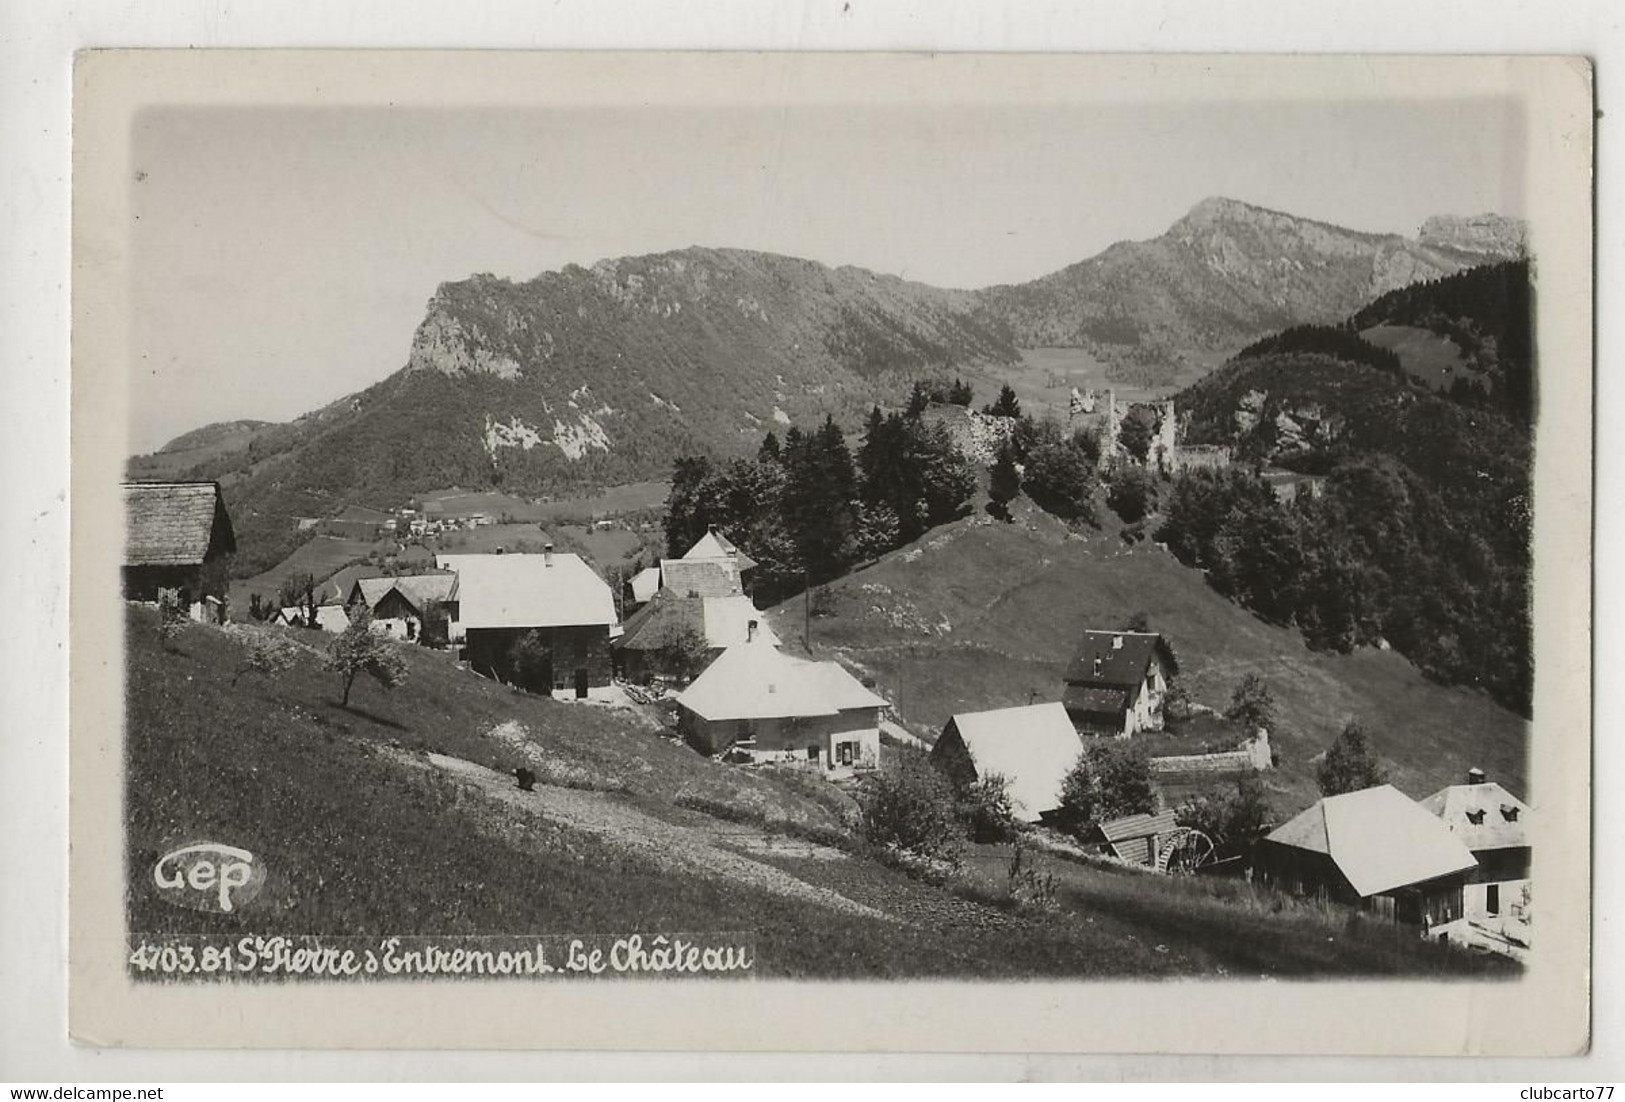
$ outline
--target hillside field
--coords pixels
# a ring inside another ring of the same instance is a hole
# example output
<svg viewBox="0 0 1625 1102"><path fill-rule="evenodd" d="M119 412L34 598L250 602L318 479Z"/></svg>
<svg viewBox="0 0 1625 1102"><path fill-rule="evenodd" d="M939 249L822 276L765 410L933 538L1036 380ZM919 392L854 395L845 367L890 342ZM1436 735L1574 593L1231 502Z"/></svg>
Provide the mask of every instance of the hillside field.
<svg viewBox="0 0 1625 1102"><path fill-rule="evenodd" d="M1014 524L999 524L981 514L938 529L829 587L834 612L811 618L813 654L837 658L874 679L913 732L932 740L953 713L1061 699L1063 670L1083 629L1121 626L1138 611L1170 639L1179 661L1181 678L1198 702L1222 709L1237 682L1249 671L1265 677L1280 706L1281 729L1271 734L1281 767L1266 776L1280 812L1294 813L1317 798L1314 765L1349 717L1363 721L1397 788L1420 799L1477 766L1527 799L1526 723L1479 692L1433 684L1397 653L1367 648L1345 655L1310 651L1295 630L1267 624L1208 588L1202 577L1150 542L1126 546L1109 518L1103 530L1074 533L1021 498ZM802 600L793 599L770 612L780 638L800 643L806 616Z"/></svg>
<svg viewBox="0 0 1625 1102"><path fill-rule="evenodd" d="M167 648L157 640L153 610L136 608L127 616L126 850L129 928L141 934L573 934L640 930L749 932L761 975L876 978L1147 977L1516 973L1507 962L1448 952L1385 927L1299 904L1234 881L1172 880L1041 856L1058 881L1054 908L1035 909L1000 895L1000 851L973 850L963 878L936 887L869 857L848 831L850 797L820 780L711 762L666 736L658 718L642 709L554 702L512 691L456 667L446 656L402 645L410 678L393 693L360 684L349 709L339 707L337 678L318 663L323 637L289 628L190 626ZM233 914L201 913L169 905L150 889L152 863L177 842L199 838L244 846L268 872L262 893ZM274 675L239 672L244 642L255 633L278 633L302 646L294 666ZM534 793L517 790L510 771L523 762L541 776Z"/></svg>
<svg viewBox="0 0 1625 1102"><path fill-rule="evenodd" d="M271 569L247 579L233 582L231 600L241 616L246 616L250 594L259 593L262 598L275 597L283 581L308 573L319 584L344 567L378 548L393 547L393 542L346 539L328 536L316 536L301 545L289 556Z"/></svg>

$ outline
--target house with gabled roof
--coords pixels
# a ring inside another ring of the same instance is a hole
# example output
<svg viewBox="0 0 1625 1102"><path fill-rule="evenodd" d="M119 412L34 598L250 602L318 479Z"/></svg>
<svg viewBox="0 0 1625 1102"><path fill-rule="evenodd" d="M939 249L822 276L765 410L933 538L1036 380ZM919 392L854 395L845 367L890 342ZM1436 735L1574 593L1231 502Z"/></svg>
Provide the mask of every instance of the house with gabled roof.
<svg viewBox="0 0 1625 1102"><path fill-rule="evenodd" d="M1128 738L1140 730L1160 730L1163 725L1163 703L1171 679L1178 671L1172 649L1161 634L1149 632L1086 630L1080 649L1071 661L1064 676L1066 687L1062 701L1079 732Z"/></svg>
<svg viewBox="0 0 1625 1102"><path fill-rule="evenodd" d="M450 571L431 574L384 576L356 579L350 590L344 605L365 604L372 613L374 629L382 633L412 641L442 644L448 640L450 623L457 618L458 575Z"/></svg>
<svg viewBox="0 0 1625 1102"><path fill-rule="evenodd" d="M707 531L685 554L682 558L689 560L727 558L735 563L740 574L748 572L757 565L755 561L745 554L712 525Z"/></svg>
<svg viewBox="0 0 1625 1102"><path fill-rule="evenodd" d="M687 597L722 597L742 594L744 590L738 564L729 558L691 559L663 559L660 564L662 589Z"/></svg>
<svg viewBox="0 0 1625 1102"><path fill-rule="evenodd" d="M640 605L648 603L660 589L662 574L660 566L651 566L643 569L627 581L628 594L631 604Z"/></svg>
<svg viewBox="0 0 1625 1102"><path fill-rule="evenodd" d="M449 624L452 641L462 643L461 658L478 672L537 691L570 693L581 699L593 689L608 686L612 678L610 643L618 623L612 591L606 582L578 555L554 552L550 543L541 554L500 553L436 555L436 567L456 573L456 619ZM527 662L518 661L517 644L528 638L536 643Z"/></svg>
<svg viewBox="0 0 1625 1102"><path fill-rule="evenodd" d="M667 658L682 636L689 636L708 652L707 662L714 660L729 647L758 642L777 647L781 642L767 620L743 593L721 596L680 596L668 589L662 589L647 603L627 619L622 635L613 644L617 670L632 681L642 681L655 674L669 672Z"/></svg>
<svg viewBox="0 0 1625 1102"><path fill-rule="evenodd" d="M125 482L123 492L126 520L126 537L121 584L126 600L156 601L160 590L179 590L188 606L207 596L220 597L226 590L225 561L236 549L233 525L218 482Z"/></svg>
<svg viewBox="0 0 1625 1102"><path fill-rule="evenodd" d="M1252 860L1256 880L1293 894L1358 907L1396 922L1423 927L1434 936L1448 936L1464 927L1464 887L1478 865L1472 853L1434 814L1390 785L1386 784L1322 799L1272 831L1256 845Z"/></svg>
<svg viewBox="0 0 1625 1102"><path fill-rule="evenodd" d="M879 711L888 703L857 680L837 662L796 658L761 640L728 648L677 697L679 728L690 743L710 754L737 751L755 760L797 760L827 771L877 767L879 762Z"/></svg>
<svg viewBox="0 0 1625 1102"><path fill-rule="evenodd" d="M701 640L713 659L726 648L759 639L778 646L778 639L745 592L743 574L757 565L713 527L680 558L660 560L659 566L643 570L628 582L632 602L642 605L627 618L625 632L615 645L617 669L636 681L662 669L663 655L671 650L675 636L690 633Z"/></svg>
<svg viewBox="0 0 1625 1102"><path fill-rule="evenodd" d="M1020 821L1035 822L1059 808L1062 782L1081 757L1084 746L1064 707L1058 702L956 714L948 721L931 750L931 758L955 785L962 788L994 774L1005 779L1013 813Z"/></svg>
<svg viewBox="0 0 1625 1102"><path fill-rule="evenodd" d="M1478 864L1464 889L1464 908L1468 919L1481 922L1509 918L1525 919L1525 898L1529 892L1531 855L1529 807L1498 783L1488 780L1483 770L1473 768L1466 775L1466 783L1448 786L1421 800L1421 805L1436 817L1472 854Z"/></svg>

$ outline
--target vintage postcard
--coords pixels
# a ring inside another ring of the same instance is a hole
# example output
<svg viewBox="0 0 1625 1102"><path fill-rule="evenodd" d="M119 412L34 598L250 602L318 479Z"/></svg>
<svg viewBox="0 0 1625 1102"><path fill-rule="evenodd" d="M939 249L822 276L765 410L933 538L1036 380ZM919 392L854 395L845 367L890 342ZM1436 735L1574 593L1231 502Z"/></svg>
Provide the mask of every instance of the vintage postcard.
<svg viewBox="0 0 1625 1102"><path fill-rule="evenodd" d="M1589 1043L1592 73L1571 58L103 51L77 58L74 144L71 1031L94 1045L1197 1053L1574 1054Z"/></svg>

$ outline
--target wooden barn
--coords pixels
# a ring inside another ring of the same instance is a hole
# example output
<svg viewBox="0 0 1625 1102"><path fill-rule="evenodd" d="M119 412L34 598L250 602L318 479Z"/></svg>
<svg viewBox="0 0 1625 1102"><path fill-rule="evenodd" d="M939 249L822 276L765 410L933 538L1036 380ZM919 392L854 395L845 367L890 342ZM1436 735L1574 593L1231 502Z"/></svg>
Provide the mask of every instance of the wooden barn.
<svg viewBox="0 0 1625 1102"><path fill-rule="evenodd" d="M550 546L541 554L470 554L437 556L437 567L456 573L456 619L449 624L452 641L462 640L462 658L477 671L536 691L565 692L584 699L592 689L608 686L612 680L611 639L617 620L612 591L590 566L574 554L555 553ZM532 632L544 651L539 662L520 670L515 646Z"/></svg>
<svg viewBox="0 0 1625 1102"><path fill-rule="evenodd" d="M1082 839L1085 843L1097 845L1102 853L1132 864L1160 869L1160 861L1166 857L1169 840L1179 828L1174 810L1165 810L1154 814L1135 814L1102 821L1092 825Z"/></svg>
<svg viewBox="0 0 1625 1102"><path fill-rule="evenodd" d="M1062 781L1080 759L1084 746L1063 706L1057 702L953 715L931 750L931 758L956 786L964 787L986 776L999 775L1005 779L1014 815L1023 822L1036 822L1058 808Z"/></svg>
<svg viewBox="0 0 1625 1102"><path fill-rule="evenodd" d="M1160 730L1163 725L1163 702L1177 665L1171 649L1161 634L1144 632L1087 630L1080 651L1073 658L1065 675L1064 705L1076 728L1082 733L1126 737L1143 730Z"/></svg>
<svg viewBox="0 0 1625 1102"><path fill-rule="evenodd" d="M1464 915L1463 889L1478 865L1471 852L1438 818L1393 787L1387 784L1320 800L1260 840L1253 854L1254 879L1293 894L1358 907L1399 923L1422 926L1434 934L1447 936Z"/></svg>
<svg viewBox="0 0 1625 1102"><path fill-rule="evenodd" d="M127 532L122 580L124 597L130 600L157 601L160 589L179 590L188 605L201 602L206 596L221 597L227 589L226 560L236 549L233 526L217 482L133 482L123 485Z"/></svg>

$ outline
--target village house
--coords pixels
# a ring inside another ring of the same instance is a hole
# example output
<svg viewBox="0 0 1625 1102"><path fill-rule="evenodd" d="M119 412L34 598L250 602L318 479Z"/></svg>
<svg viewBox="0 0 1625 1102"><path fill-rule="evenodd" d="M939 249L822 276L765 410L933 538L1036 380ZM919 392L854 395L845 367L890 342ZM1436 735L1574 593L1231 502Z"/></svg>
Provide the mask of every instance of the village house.
<svg viewBox="0 0 1625 1102"><path fill-rule="evenodd" d="M1518 937L1525 933L1510 929L1508 922L1527 927L1531 854L1528 807L1496 782L1489 781L1482 770L1469 769L1465 783L1446 787L1420 802L1473 854L1477 864L1464 889L1464 910L1468 920Z"/></svg>
<svg viewBox="0 0 1625 1102"><path fill-rule="evenodd" d="M646 604L626 620L623 634L614 644L615 665L620 675L634 681L643 681L656 674L669 673L673 651L683 636L689 636L707 651L706 666L728 648L758 641L776 647L781 642L749 598L741 594L721 596L680 596L668 589L662 589Z"/></svg>
<svg viewBox="0 0 1625 1102"><path fill-rule="evenodd" d="M1005 778L1014 816L1022 822L1036 822L1059 807L1062 781L1082 756L1084 746L1062 703L1054 702L953 715L931 750L931 758L958 788L995 775Z"/></svg>
<svg viewBox="0 0 1625 1102"><path fill-rule="evenodd" d="M123 596L128 600L157 601L161 590L177 590L195 618L203 618L206 597L220 598L226 591L225 560L236 550L234 529L219 486L216 482L136 482L123 485L126 520L126 539L122 581Z"/></svg>
<svg viewBox="0 0 1625 1102"><path fill-rule="evenodd" d="M1062 701L1076 728L1082 733L1127 737L1143 730L1160 730L1163 725L1163 701L1177 666L1171 648L1160 634L1145 632L1086 630L1082 646L1065 673L1066 688Z"/></svg>
<svg viewBox="0 0 1625 1102"><path fill-rule="evenodd" d="M758 640L777 646L779 641L745 592L744 575L757 564L712 527L679 559L666 559L634 576L629 583L631 601L640 608L627 618L624 635L616 642L616 668L623 676L640 681L668 666L675 639L690 632L701 641L712 659L729 647Z"/></svg>
<svg viewBox="0 0 1625 1102"><path fill-rule="evenodd" d="M879 712L888 702L868 689L836 662L821 662L789 656L763 640L727 648L677 699L679 728L689 743L710 754L738 751L756 761L802 761L827 771L876 767L879 762Z"/></svg>
<svg viewBox="0 0 1625 1102"><path fill-rule="evenodd" d="M1126 863L1163 870L1171 839L1180 829L1176 819L1176 812L1170 809L1150 814L1135 814L1097 822L1083 834L1082 842L1097 846L1103 855L1108 855Z"/></svg>
<svg viewBox="0 0 1625 1102"><path fill-rule="evenodd" d="M650 601L660 588L662 573L658 565L645 568L628 580L626 597L632 605L643 605Z"/></svg>
<svg viewBox="0 0 1625 1102"><path fill-rule="evenodd" d="M1384 785L1324 798L1273 831L1256 845L1252 860L1256 880L1296 895L1357 907L1393 922L1421 927L1429 936L1446 938L1464 933L1464 888L1478 864L1466 846L1434 815L1390 785Z"/></svg>
<svg viewBox="0 0 1625 1102"><path fill-rule="evenodd" d="M349 627L350 622L344 606L330 603L317 606L315 610L315 625L309 624L309 610L303 606L289 606L280 610L272 619L273 623L290 626L307 627L312 626L329 633L340 634Z"/></svg>
<svg viewBox="0 0 1625 1102"><path fill-rule="evenodd" d="M356 579L344 603L349 606L359 603L366 605L374 617L374 631L409 641L420 641L427 645L444 645L449 639L451 621L457 619L458 576L454 573L387 576Z"/></svg>
<svg viewBox="0 0 1625 1102"><path fill-rule="evenodd" d="M436 556L436 567L456 573L455 617L448 626L452 642L463 642L461 657L476 671L513 683L520 674L515 655L516 644L531 634L546 652L540 668L524 672L525 687L541 691L568 692L581 699L593 689L610 685L612 674L610 643L617 621L612 591L590 566L574 554L554 552L550 543L542 554L456 554Z"/></svg>

